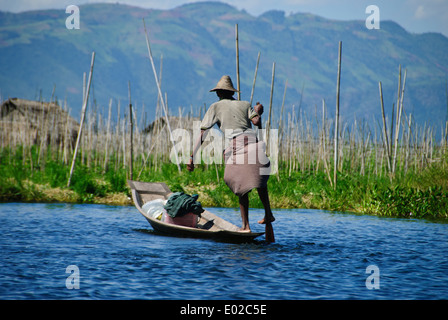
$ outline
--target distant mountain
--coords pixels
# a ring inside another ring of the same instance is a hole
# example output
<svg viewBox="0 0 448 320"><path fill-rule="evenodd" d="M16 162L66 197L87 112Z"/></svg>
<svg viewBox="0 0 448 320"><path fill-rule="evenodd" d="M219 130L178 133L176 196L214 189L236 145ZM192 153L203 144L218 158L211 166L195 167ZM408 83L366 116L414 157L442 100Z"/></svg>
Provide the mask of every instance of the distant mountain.
<svg viewBox="0 0 448 320"><path fill-rule="evenodd" d="M448 38L436 33L414 34L408 32L393 21L381 21L380 30L367 30L364 21L336 21L309 14L299 13L288 15L281 11L270 11L256 17L223 3L205 2L184 5L171 10L153 10L118 4L92 4L80 6L80 29L67 30L64 22L69 15L63 10L47 10L16 13L0 12L0 88L3 99L14 97L50 100L55 86L54 95L62 102L66 99L72 115L78 118L82 102L82 72L88 73L92 51L96 52L92 95L101 111L106 109L110 98L114 99L114 108L120 99L123 111L128 99L128 80L131 84L132 99L138 110L144 103L148 118L154 118L157 91L147 52L142 19L146 21L152 48L158 71L163 54L162 91L167 93L169 109L177 115L179 106L195 110L216 100L215 95L209 92L223 74L230 74L236 86L235 49L235 23L239 30L239 49L242 99L249 100L258 51L261 55L254 100L269 105L272 64L276 62L274 98L274 114L278 116L283 97L285 81L288 81L285 109L289 113L293 105L313 116L317 105L319 114L323 98L327 102L330 118L334 112L337 70L338 42L342 40L341 117L346 119L368 117L381 114L377 82L382 81L386 111L389 115L396 98L399 64L407 73L404 107L407 113L412 112L417 120L437 124L445 120L447 109Z"/></svg>

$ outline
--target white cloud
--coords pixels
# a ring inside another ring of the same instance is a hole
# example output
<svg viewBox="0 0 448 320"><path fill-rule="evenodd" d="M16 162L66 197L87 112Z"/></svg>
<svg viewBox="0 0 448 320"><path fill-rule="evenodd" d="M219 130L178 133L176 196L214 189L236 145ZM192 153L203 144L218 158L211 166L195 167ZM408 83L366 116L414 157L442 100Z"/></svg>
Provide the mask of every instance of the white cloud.
<svg viewBox="0 0 448 320"><path fill-rule="evenodd" d="M427 14L423 5L419 5L416 10L414 15L416 19L423 19L427 17Z"/></svg>
<svg viewBox="0 0 448 320"><path fill-rule="evenodd" d="M411 31L416 32L438 32L442 33L446 36L448 36L448 1L444 0L407 0L406 6L412 11L407 18L407 23L405 27Z"/></svg>

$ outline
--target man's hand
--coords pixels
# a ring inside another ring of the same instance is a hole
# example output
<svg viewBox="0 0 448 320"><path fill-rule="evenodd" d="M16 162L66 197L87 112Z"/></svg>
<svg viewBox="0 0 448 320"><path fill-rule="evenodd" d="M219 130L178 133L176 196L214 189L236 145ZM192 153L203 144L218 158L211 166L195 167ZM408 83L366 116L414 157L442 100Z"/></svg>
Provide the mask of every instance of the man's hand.
<svg viewBox="0 0 448 320"><path fill-rule="evenodd" d="M264 110L264 109L263 105L258 102L257 103L254 107L254 109L258 114L259 115L261 116L263 114Z"/></svg>
<svg viewBox="0 0 448 320"><path fill-rule="evenodd" d="M256 116L251 119L252 123L260 129L261 129L261 116L263 113L264 109L263 105L258 102L257 103L254 107L254 111L258 113L258 116Z"/></svg>
<svg viewBox="0 0 448 320"><path fill-rule="evenodd" d="M195 171L194 170L194 168L193 157L190 157L190 161L188 165L187 163L187 170L191 172Z"/></svg>

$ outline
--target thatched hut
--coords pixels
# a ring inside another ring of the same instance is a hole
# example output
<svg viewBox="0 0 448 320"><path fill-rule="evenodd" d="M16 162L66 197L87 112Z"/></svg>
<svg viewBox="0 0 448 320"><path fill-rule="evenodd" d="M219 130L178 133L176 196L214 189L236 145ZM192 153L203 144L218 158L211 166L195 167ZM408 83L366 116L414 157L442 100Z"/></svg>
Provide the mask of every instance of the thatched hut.
<svg viewBox="0 0 448 320"><path fill-rule="evenodd" d="M72 144L76 141L79 125L69 114L58 105L54 103L40 102L14 98L10 98L2 103L0 107L0 139L1 147L8 146L14 147L18 145L27 146L38 144L46 143L46 145L59 146L61 145Z"/></svg>
<svg viewBox="0 0 448 320"><path fill-rule="evenodd" d="M193 132L193 126L195 121L200 123L200 118L194 117L185 117L169 116L168 118L170 125L171 130L180 129L184 129ZM143 131L145 133L157 134L165 132L166 133L166 129L167 125L166 121L166 117L159 117L146 127Z"/></svg>

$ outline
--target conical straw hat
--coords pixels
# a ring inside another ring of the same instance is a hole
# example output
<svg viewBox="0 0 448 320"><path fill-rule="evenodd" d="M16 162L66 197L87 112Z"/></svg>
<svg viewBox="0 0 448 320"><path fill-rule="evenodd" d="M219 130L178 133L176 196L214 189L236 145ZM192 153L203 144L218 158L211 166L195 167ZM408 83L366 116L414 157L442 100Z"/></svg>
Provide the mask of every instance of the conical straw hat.
<svg viewBox="0 0 448 320"><path fill-rule="evenodd" d="M230 76L226 75L223 75L217 84L215 88L211 89L210 92L212 92L218 90L226 90L235 92L239 92L233 86L232 80L231 80Z"/></svg>

